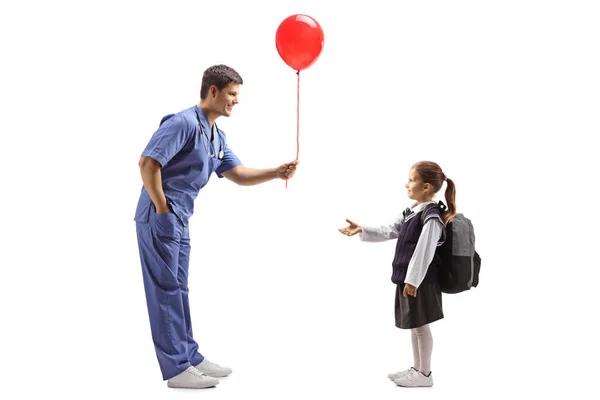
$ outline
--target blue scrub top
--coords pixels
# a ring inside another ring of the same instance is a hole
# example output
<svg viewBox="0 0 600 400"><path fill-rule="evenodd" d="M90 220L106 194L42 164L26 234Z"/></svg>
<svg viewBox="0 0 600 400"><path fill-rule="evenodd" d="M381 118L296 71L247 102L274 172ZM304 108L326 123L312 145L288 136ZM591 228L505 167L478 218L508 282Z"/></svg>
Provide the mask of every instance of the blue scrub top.
<svg viewBox="0 0 600 400"><path fill-rule="evenodd" d="M177 113L163 117L159 128L153 135L142 154L158 161L161 166L162 184L165 195L174 212L186 226L194 210L194 201L200 190L207 184L212 173L215 172L220 179L223 172L243 164L227 145L225 133L219 129L215 129L214 142L210 142L211 129L205 113L201 108L194 106ZM138 222L148 222L150 213L154 211L154 206L145 188L142 188L134 220ZM203 129L203 133L198 123L196 112L197 110ZM223 158L219 160L219 154L222 149ZM208 156L214 153L214 158Z"/></svg>

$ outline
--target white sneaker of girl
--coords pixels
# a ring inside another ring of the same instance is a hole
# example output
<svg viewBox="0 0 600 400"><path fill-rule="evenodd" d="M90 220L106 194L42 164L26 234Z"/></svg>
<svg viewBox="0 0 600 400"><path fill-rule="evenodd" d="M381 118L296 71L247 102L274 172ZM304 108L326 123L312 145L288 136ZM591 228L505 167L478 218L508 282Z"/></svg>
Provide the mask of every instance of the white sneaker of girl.
<svg viewBox="0 0 600 400"><path fill-rule="evenodd" d="M414 367L410 367L412 368L394 373L388 374L388 378L392 380L393 381L407 375L413 371L417 371Z"/></svg>
<svg viewBox="0 0 600 400"><path fill-rule="evenodd" d="M423 373L413 370L412 372L400 378L394 380L394 383L399 386L406 387L429 387L433 386L432 372L430 372L429 376L425 376Z"/></svg>

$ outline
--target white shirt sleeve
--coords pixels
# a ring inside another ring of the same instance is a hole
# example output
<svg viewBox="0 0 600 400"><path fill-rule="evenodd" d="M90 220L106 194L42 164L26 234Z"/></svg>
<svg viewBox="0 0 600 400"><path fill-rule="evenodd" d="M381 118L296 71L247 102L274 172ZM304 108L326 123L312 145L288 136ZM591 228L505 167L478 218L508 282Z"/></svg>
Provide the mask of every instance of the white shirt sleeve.
<svg viewBox="0 0 600 400"><path fill-rule="evenodd" d="M420 286L427 272L429 266L432 261L444 228L443 224L439 220L432 218L427 221L424 225L414 252L408 266L405 282L417 288Z"/></svg>
<svg viewBox="0 0 600 400"><path fill-rule="evenodd" d="M360 240L366 242L380 242L384 241L398 238L399 234L399 228L405 219L401 213L392 223L388 225L376 226L361 226L362 231L359 235Z"/></svg>

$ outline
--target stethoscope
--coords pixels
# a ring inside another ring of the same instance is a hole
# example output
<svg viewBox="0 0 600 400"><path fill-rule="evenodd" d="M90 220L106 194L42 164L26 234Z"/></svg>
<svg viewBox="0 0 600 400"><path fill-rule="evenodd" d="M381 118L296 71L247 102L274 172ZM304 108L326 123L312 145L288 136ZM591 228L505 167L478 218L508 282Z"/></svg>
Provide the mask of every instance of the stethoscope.
<svg viewBox="0 0 600 400"><path fill-rule="evenodd" d="M214 147L214 143L210 142L209 136L205 132L203 128L197 107L195 107L196 114L198 123L201 131L201 136L202 138L206 137L207 140L201 139L203 143L205 150L207 154L211 159L215 157ZM224 156L224 153L222 149L222 143L220 135L218 139L219 141L219 147L218 160L222 160ZM214 129L215 127L218 135L219 129L214 122ZM211 153L208 146L209 146L212 151ZM207 146L207 142L211 143Z"/></svg>

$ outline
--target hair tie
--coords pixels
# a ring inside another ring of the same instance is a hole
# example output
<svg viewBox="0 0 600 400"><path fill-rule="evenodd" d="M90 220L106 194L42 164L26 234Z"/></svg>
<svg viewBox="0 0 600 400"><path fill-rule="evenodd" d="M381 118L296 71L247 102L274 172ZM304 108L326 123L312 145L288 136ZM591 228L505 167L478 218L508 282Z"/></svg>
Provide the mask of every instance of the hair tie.
<svg viewBox="0 0 600 400"><path fill-rule="evenodd" d="M446 177L445 173L442 172L443 181L447 181L447 175Z"/></svg>

